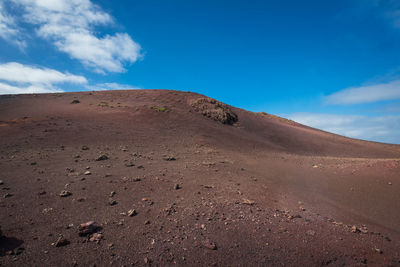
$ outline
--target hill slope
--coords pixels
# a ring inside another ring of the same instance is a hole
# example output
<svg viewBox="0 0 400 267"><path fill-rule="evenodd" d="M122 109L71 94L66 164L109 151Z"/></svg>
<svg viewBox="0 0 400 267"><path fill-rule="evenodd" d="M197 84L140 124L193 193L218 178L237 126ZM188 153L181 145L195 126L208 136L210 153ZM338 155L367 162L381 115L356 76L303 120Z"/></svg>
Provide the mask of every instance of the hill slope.
<svg viewBox="0 0 400 267"><path fill-rule="evenodd" d="M4 237L0 239L0 263L22 265L26 264L51 265L123 264L236 265L281 265L362 264L366 262L370 265L400 264L400 203L400 146L356 140L321 131L264 113L254 113L228 106L195 93L163 90L135 90L129 91L87 92L37 95L0 96L0 144L2 192L0 223ZM96 244L78 235L77 225L92 220L101 227L102 239ZM71 243L60 248L52 245L61 235ZM131 217L126 214L133 208L137 214ZM19 254L19 247L26 249Z"/></svg>

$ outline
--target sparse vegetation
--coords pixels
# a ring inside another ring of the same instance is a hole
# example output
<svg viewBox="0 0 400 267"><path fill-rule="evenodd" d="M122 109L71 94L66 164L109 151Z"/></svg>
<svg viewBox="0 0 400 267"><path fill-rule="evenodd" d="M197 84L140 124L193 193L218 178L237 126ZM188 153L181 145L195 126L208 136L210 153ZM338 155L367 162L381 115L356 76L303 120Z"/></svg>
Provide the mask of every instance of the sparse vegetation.
<svg viewBox="0 0 400 267"><path fill-rule="evenodd" d="M157 112L170 112L170 110L165 107L151 106L150 105L150 109L155 110Z"/></svg>
<svg viewBox="0 0 400 267"><path fill-rule="evenodd" d="M257 115L270 119L285 123L293 125L299 125L295 121L288 119L280 117L275 115L269 114L265 112L258 112Z"/></svg>
<svg viewBox="0 0 400 267"><path fill-rule="evenodd" d="M103 102L105 101L101 102L98 104L98 106L103 107L109 107L109 106L108 102Z"/></svg>

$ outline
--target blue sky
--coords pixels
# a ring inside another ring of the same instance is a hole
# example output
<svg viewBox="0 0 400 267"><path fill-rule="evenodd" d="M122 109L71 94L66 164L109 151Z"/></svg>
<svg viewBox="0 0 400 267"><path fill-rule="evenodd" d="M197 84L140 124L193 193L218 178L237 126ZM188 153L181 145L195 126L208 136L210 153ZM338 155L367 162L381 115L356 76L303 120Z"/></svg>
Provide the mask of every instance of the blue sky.
<svg viewBox="0 0 400 267"><path fill-rule="evenodd" d="M199 92L229 104L253 111L262 111L287 117L308 125L352 137L383 142L400 143L400 1L368 0L303 1L291 0L269 1L222 1L193 0L189 1L83 0L0 0L0 94L138 88L170 89Z"/></svg>

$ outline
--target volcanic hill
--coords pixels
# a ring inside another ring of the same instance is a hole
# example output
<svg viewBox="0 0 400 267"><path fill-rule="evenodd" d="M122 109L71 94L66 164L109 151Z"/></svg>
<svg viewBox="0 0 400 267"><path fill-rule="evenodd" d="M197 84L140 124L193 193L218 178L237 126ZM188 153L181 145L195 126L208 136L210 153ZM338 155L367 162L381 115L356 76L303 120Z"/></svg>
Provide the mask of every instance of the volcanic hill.
<svg viewBox="0 0 400 267"><path fill-rule="evenodd" d="M0 266L164 266L168 265L191 266L282 266L344 266L400 266L400 146L352 139L311 128L267 113L255 113L233 107L196 93L165 90L131 90L25 95L0 95L0 228Z"/></svg>

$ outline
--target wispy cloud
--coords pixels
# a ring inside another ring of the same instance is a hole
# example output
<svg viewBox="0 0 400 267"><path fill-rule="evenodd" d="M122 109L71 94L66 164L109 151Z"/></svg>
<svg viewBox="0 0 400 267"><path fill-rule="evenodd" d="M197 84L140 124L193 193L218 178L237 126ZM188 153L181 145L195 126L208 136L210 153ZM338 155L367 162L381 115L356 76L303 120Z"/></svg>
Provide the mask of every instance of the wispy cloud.
<svg viewBox="0 0 400 267"><path fill-rule="evenodd" d="M0 64L0 94L9 94L32 93L46 93L63 91L54 85L62 83L83 84L87 83L86 77L74 75L67 73L63 73L53 69L34 66L23 65L15 62L6 63Z"/></svg>
<svg viewBox="0 0 400 267"><path fill-rule="evenodd" d="M13 44L18 46L20 49L24 49L26 46L26 42L19 37L21 33L19 28L16 24L13 17L9 16L6 12L3 1L4 0L0 0L0 38L1 38Z"/></svg>
<svg viewBox="0 0 400 267"><path fill-rule="evenodd" d="M139 87L126 84L112 83L100 83L98 84L84 86L89 90L97 91L110 90L121 90L136 89L140 89Z"/></svg>
<svg viewBox="0 0 400 267"><path fill-rule="evenodd" d="M332 94L327 96L325 100L327 104L337 104L341 105L354 104L371 103L381 101L389 100L400 99L400 80L397 80L386 83L383 83L358 87L351 87Z"/></svg>
<svg viewBox="0 0 400 267"><path fill-rule="evenodd" d="M111 72L125 72L124 64L136 62L141 56L140 52L141 48L139 44L133 41L127 33L117 33L114 35L106 35L99 37L95 34L94 27L100 25L108 25L113 24L113 20L111 16L89 0L7 0L13 2L17 5L22 8L24 21L32 24L36 27L36 31L39 36L53 43L57 49L68 54L72 58L78 60L88 67L100 73Z"/></svg>
<svg viewBox="0 0 400 267"><path fill-rule="evenodd" d="M287 116L288 118L300 123L306 125L319 129L353 138L400 144L400 116L377 116L373 117L354 115L341 115L331 114L309 113L295 113Z"/></svg>
<svg viewBox="0 0 400 267"><path fill-rule="evenodd" d="M384 13L385 17L390 21L395 28L400 28L400 3L397 1L396 1L376 0L376 4L378 5L385 10Z"/></svg>

